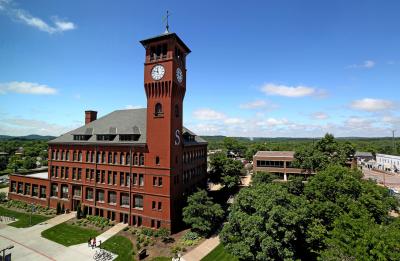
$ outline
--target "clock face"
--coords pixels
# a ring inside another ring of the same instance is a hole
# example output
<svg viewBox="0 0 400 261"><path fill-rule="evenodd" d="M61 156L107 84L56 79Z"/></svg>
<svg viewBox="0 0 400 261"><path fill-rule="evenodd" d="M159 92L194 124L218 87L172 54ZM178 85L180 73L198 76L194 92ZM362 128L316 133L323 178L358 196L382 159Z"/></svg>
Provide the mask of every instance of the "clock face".
<svg viewBox="0 0 400 261"><path fill-rule="evenodd" d="M158 80L162 79L165 73L165 69L162 65L158 64L153 67L151 71L151 75L154 80Z"/></svg>
<svg viewBox="0 0 400 261"><path fill-rule="evenodd" d="M176 77L179 83L182 83L183 79L183 75L182 70L178 67L176 71Z"/></svg>

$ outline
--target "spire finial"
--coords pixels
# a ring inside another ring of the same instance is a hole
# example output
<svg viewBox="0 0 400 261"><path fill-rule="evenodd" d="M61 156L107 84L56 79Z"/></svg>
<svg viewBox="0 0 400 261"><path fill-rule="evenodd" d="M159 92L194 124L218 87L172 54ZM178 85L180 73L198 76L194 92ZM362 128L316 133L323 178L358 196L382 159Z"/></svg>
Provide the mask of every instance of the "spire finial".
<svg viewBox="0 0 400 261"><path fill-rule="evenodd" d="M168 10L166 11L166 15L163 19L163 22L166 22L166 29L164 33L169 33L169 17L170 15Z"/></svg>

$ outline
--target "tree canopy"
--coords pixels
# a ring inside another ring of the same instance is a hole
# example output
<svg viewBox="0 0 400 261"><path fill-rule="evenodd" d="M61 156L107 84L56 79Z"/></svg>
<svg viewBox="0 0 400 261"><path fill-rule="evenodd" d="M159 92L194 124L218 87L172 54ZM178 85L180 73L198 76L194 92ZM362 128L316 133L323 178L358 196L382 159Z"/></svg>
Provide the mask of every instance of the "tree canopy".
<svg viewBox="0 0 400 261"><path fill-rule="evenodd" d="M355 150L353 146L350 142L339 143L332 134L326 134L325 136L314 144L310 146L305 146L300 148L295 151L294 159L292 166L307 170L310 172L319 171L325 169L329 165L338 165L345 166L347 161L352 159L355 153Z"/></svg>
<svg viewBox="0 0 400 261"><path fill-rule="evenodd" d="M231 191L235 189L240 183L240 176L243 170L243 164L239 161L232 159L227 158L226 154L222 153L217 153L211 156L210 161L210 167L211 169L210 174L210 178L212 182L217 183L221 183L227 191Z"/></svg>
<svg viewBox="0 0 400 261"><path fill-rule="evenodd" d="M220 235L221 241L229 252L244 260L389 260L399 260L400 238L399 221L389 216L389 211L396 210L399 204L397 200L391 196L386 188L380 187L371 181L363 180L359 171L335 165L321 171L306 184L299 180L293 180L286 183L271 182L264 174L251 186L240 191L230 209L228 220Z"/></svg>
<svg viewBox="0 0 400 261"><path fill-rule="evenodd" d="M183 208L183 221L187 224L191 226L192 230L204 236L209 235L218 225L222 219L224 215L224 211L219 204L213 202L211 198L207 196L207 192L204 190L199 190L188 197L187 202L187 206Z"/></svg>

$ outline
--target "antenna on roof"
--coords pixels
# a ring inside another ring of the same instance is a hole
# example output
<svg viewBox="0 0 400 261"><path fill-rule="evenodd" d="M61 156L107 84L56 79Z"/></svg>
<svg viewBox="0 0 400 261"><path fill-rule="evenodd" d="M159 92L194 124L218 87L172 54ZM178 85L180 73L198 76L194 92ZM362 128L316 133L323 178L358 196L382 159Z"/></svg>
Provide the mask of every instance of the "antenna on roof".
<svg viewBox="0 0 400 261"><path fill-rule="evenodd" d="M166 11L166 15L167 16L163 17L163 23L166 22L166 29L164 33L165 34L169 33L169 17L170 15L168 10Z"/></svg>

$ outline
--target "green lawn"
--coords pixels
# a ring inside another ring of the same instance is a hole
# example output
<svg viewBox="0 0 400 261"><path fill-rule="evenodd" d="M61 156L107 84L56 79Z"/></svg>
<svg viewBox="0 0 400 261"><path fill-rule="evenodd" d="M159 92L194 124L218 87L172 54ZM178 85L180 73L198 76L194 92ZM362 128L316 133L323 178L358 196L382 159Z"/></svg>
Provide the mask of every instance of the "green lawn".
<svg viewBox="0 0 400 261"><path fill-rule="evenodd" d="M7 209L3 207L0 207L0 216L4 216L13 217L19 220L8 225L13 226L19 228L29 227L30 225L30 215L27 213L20 212ZM50 217L43 216L39 215L32 215L32 225L35 225L44 221L48 220Z"/></svg>
<svg viewBox="0 0 400 261"><path fill-rule="evenodd" d="M133 250L133 246L130 240L127 238L123 236L115 235L103 243L102 244L102 248L103 248L113 253L118 255L117 259L114 260L116 261L130 261L134 260Z"/></svg>
<svg viewBox="0 0 400 261"><path fill-rule="evenodd" d="M201 260L202 261L212 261L216 260L221 261L237 261L239 260L235 257L226 252L222 244L219 244L217 247Z"/></svg>
<svg viewBox="0 0 400 261"><path fill-rule="evenodd" d="M69 246L87 242L89 238L91 238L99 235L99 233L95 230L83 228L65 223L60 224L55 226L42 232L41 236L48 239L66 246Z"/></svg>

